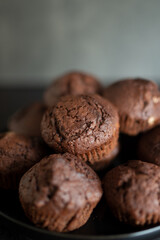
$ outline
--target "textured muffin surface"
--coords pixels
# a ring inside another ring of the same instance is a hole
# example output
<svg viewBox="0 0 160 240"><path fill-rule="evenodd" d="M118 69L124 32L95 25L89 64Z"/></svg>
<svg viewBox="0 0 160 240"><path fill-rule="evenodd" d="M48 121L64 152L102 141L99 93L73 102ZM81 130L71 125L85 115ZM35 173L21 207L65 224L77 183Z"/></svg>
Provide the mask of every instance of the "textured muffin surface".
<svg viewBox="0 0 160 240"><path fill-rule="evenodd" d="M69 152L75 154L82 154L93 149L94 148L98 147L107 142L109 142L114 138L115 142L113 148L114 148L117 142L119 129L119 121L117 112L114 106L109 102L97 95L82 95L80 96L68 96L64 97L57 103L55 107L52 107L44 114L41 125L41 130L42 136L46 143L51 147L55 149L60 152Z"/></svg>
<svg viewBox="0 0 160 240"><path fill-rule="evenodd" d="M19 182L21 176L32 166L36 163L43 157L47 154L47 150L48 150L45 144L40 138L36 137L30 137L17 134L13 132L8 132L4 133L1 133L0 136L0 187L3 188L16 188Z"/></svg>
<svg viewBox="0 0 160 240"><path fill-rule="evenodd" d="M29 136L40 136L40 125L42 118L43 115L46 109L45 105L43 103L37 102L35 102L31 104L30 105L20 109L12 115L10 119L9 118L8 126L9 130L13 131L19 134L23 134Z"/></svg>
<svg viewBox="0 0 160 240"><path fill-rule="evenodd" d="M99 201L102 195L101 183L95 172L87 165L71 154L67 153L63 155L59 154L51 155L43 159L37 164L32 167L21 179L19 190L20 200L25 213L32 222L41 227L60 232L64 232L73 230L83 225L88 219L93 209Z"/></svg>
<svg viewBox="0 0 160 240"><path fill-rule="evenodd" d="M144 161L153 163L159 166L160 166L160 126L158 126L153 129L143 134L140 139L138 146L138 154L140 158Z"/></svg>
<svg viewBox="0 0 160 240"><path fill-rule="evenodd" d="M108 205L113 213L119 220L127 223L133 225L140 225L155 224L160 222L160 171L160 167L153 164L144 162L137 160L130 160L130 161L113 169L107 173L104 179L104 187L105 195Z"/></svg>
<svg viewBox="0 0 160 240"><path fill-rule="evenodd" d="M50 106L54 105L61 96L69 95L69 94L73 95L90 94L100 93L101 89L101 85L99 81L93 76L92 75L80 72L70 72L60 77L53 82L45 92L44 95L44 101L46 104L46 105Z"/></svg>
<svg viewBox="0 0 160 240"><path fill-rule="evenodd" d="M113 103L117 107L120 117L120 128L121 132L131 135L135 135L148 129L152 128L160 122L160 93L157 86L154 82L147 80L138 78L136 79L128 79L117 82L113 84L106 88L103 95Z"/></svg>
<svg viewBox="0 0 160 240"><path fill-rule="evenodd" d="M120 151L120 146L118 142L117 144L113 150L106 156L105 155L104 160L102 157L102 160L94 163L92 164L88 164L96 171L100 171L106 169L115 158L116 158Z"/></svg>

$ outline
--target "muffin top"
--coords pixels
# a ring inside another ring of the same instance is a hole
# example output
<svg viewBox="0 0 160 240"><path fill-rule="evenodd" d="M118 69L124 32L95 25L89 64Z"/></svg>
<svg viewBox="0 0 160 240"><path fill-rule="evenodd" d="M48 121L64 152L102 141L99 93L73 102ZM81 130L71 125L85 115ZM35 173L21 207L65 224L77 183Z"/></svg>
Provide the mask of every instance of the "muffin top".
<svg viewBox="0 0 160 240"><path fill-rule="evenodd" d="M153 164L144 162L137 160L130 160L130 161L113 169L107 173L104 179L104 187L106 199L108 204L111 208L114 214L121 220L129 223L135 225L142 225L147 224L156 223L156 219L160 219L159 189L160 183L160 167Z"/></svg>
<svg viewBox="0 0 160 240"><path fill-rule="evenodd" d="M44 142L38 137L33 137L25 136L11 132L0 133L0 162L1 160L0 168L1 174L5 174L5 172L15 171L18 172L24 171L37 162L43 157L47 154L48 150Z"/></svg>
<svg viewBox="0 0 160 240"><path fill-rule="evenodd" d="M160 110L159 112L160 104L160 93L158 89L158 86L153 82L152 81L139 78L135 78L137 79L127 79L120 81L117 82L107 87L104 91L104 96L108 99L116 106L118 110L120 115L124 114L129 116L132 119L140 119L147 120L150 125L152 125L156 120L160 118Z"/></svg>
<svg viewBox="0 0 160 240"><path fill-rule="evenodd" d="M101 85L99 81L93 76L89 74L80 72L70 72L66 74L62 76L61 76L53 82L45 92L44 95L44 101L46 104L46 105L50 106L54 105L57 101L59 97L71 94L72 95L90 94L99 93L101 90Z"/></svg>
<svg viewBox="0 0 160 240"><path fill-rule="evenodd" d="M102 194L101 183L97 175L87 164L80 160L75 156L68 153L62 154L54 154L44 158L37 164L27 171L21 180L20 189L23 193L24 198L26 202L35 203L36 206L43 206L52 199L60 194L59 199L65 203L70 200L68 196L72 196L75 199L77 199L76 204L81 205L82 198L78 198L78 195L82 193L84 195L83 199L84 203L87 198L94 202L96 200L101 197Z"/></svg>
<svg viewBox="0 0 160 240"><path fill-rule="evenodd" d="M41 130L42 136L46 143L51 147L60 152L70 152L74 154L81 154L86 152L105 143L110 140L119 129L119 120L116 108L108 101L97 95L85 95L75 96L67 95L69 96L62 97L58 103L53 107L49 108L45 113L42 120L41 125Z"/></svg>
<svg viewBox="0 0 160 240"><path fill-rule="evenodd" d="M157 126L157 127L143 134L140 139L138 146L138 152L139 158L140 156L143 161L150 162L156 164L160 166L160 126Z"/></svg>
<svg viewBox="0 0 160 240"><path fill-rule="evenodd" d="M45 216L47 212L53 215L51 222L52 228L56 231L66 231L73 230L79 223L79 221L82 221L81 225L85 223L85 215L83 221L83 212L81 212L82 216L79 216L79 212L84 209L88 206L92 206L92 210L99 201L102 195L101 183L98 177L94 171L85 163L73 155L67 153L63 155L59 154L51 155L43 159L37 164L32 167L22 178L20 182L19 192L20 196L20 200L25 211L28 216L33 220L38 219L38 213L42 218L42 212ZM31 210L35 208L35 212ZM36 213L37 217L34 219ZM69 214L69 220L67 219Z"/></svg>
<svg viewBox="0 0 160 240"><path fill-rule="evenodd" d="M43 103L39 102L35 102L25 107L20 109L12 115L10 119L9 118L8 126L9 130L14 131L19 134L23 134L29 136L40 136L40 125L44 111L46 110L46 106Z"/></svg>

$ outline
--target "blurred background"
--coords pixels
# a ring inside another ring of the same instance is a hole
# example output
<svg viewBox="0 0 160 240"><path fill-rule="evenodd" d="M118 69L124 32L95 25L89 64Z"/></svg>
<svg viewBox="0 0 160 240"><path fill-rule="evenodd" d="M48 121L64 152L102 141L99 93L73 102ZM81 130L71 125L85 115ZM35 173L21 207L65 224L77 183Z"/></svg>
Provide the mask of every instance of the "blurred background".
<svg viewBox="0 0 160 240"><path fill-rule="evenodd" d="M157 81L160 77L160 0L58 0L0 0L0 86L24 85L44 86L48 84L54 77L66 71L74 69L86 71L95 74L104 81L108 81L130 76L139 76L153 79Z"/></svg>

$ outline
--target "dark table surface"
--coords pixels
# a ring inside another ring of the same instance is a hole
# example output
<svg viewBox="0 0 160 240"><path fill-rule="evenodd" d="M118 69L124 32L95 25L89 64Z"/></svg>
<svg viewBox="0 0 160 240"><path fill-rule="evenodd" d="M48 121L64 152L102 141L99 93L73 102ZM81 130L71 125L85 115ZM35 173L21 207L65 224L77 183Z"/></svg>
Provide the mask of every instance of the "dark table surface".
<svg viewBox="0 0 160 240"><path fill-rule="evenodd" d="M39 100L37 101L42 100L43 89L41 88L28 88L30 87L22 88L15 88L11 87L13 88L0 88L0 128L1 130L5 128L6 127L8 118L19 108L33 102L34 101Z"/></svg>
<svg viewBox="0 0 160 240"><path fill-rule="evenodd" d="M39 100L37 101L42 100L43 89L41 88L32 88L26 87L28 88L0 88L0 129L2 130L6 129L7 123L8 118L18 109L34 101ZM32 237L32 239L15 230L11 229L2 222L0 222L0 240L35 240ZM155 240L160 240L160 237Z"/></svg>

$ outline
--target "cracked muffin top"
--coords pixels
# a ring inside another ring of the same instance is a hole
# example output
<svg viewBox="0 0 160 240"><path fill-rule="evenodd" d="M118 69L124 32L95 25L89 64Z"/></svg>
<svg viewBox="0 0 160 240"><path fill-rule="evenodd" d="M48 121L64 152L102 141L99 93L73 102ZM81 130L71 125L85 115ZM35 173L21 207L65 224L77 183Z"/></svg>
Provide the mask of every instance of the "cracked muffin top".
<svg viewBox="0 0 160 240"><path fill-rule="evenodd" d="M34 223L48 228L48 229L61 232L70 231L84 224L89 217L93 209L99 201L102 195L101 183L95 172L85 163L73 155L67 153L62 155L58 154L51 155L42 159L39 163L35 165L22 177L19 188L20 200L26 214Z"/></svg>
<svg viewBox="0 0 160 240"><path fill-rule="evenodd" d="M160 93L157 84L149 80L138 78L134 79L127 79L116 82L107 87L104 91L103 96L112 102L116 106L120 116L120 131L130 135L135 135L142 131L148 130L148 129L152 128L160 122Z"/></svg>
<svg viewBox="0 0 160 240"><path fill-rule="evenodd" d="M110 141L119 130L119 120L117 111L115 107L108 101L104 99L98 95L85 95L75 96L67 95L69 96L62 97L58 103L53 107L49 108L45 113L42 120L41 125L41 130L42 136L46 143L51 147L60 152L70 152L74 154L79 154L84 153L109 141Z"/></svg>
<svg viewBox="0 0 160 240"><path fill-rule="evenodd" d="M47 106L51 106L55 104L60 97L71 94L71 95L90 94L100 93L102 88L100 82L93 76L89 74L81 72L70 72L66 74L65 74L54 81L44 93L44 101Z"/></svg>
<svg viewBox="0 0 160 240"><path fill-rule="evenodd" d="M24 136L16 133L14 132L6 132L0 134L0 187L3 188L17 188L20 179L23 174L31 167L36 163L41 160L41 158L48 154L49 151L47 146L41 138L37 137Z"/></svg>
<svg viewBox="0 0 160 240"><path fill-rule="evenodd" d="M14 168L18 170L18 169L26 167L39 161L48 151L46 144L45 144L41 138L37 137L24 136L11 131L9 132L1 133L0 136L0 159L1 161L0 170L6 171L10 171L14 169ZM2 162L3 158L7 160L3 162L3 165Z"/></svg>
<svg viewBox="0 0 160 240"><path fill-rule="evenodd" d="M150 163L143 162L139 160L130 160L130 161L113 169L107 173L104 179L104 187L105 195L108 205L111 209L115 216L121 221L123 221L133 225L139 225L152 224L160 222L160 198L159 200L160 192L160 167Z"/></svg>

